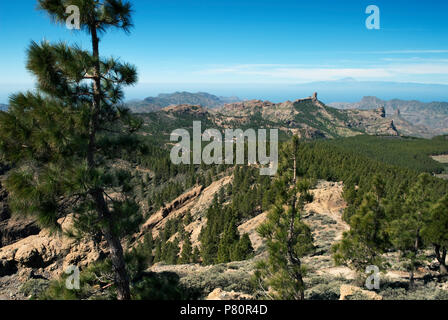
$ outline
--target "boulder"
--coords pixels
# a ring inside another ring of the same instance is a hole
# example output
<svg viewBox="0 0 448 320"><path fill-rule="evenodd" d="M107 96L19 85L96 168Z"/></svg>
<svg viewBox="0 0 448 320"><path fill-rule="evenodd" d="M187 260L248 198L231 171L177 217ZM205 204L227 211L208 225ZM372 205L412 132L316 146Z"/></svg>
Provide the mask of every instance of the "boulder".
<svg viewBox="0 0 448 320"><path fill-rule="evenodd" d="M64 272L68 266L75 265L82 269L92 263L104 257L104 244L99 246L90 240L83 240L79 242L62 234L52 234L44 229L35 235L29 236L5 247L0 248L0 275L8 275L31 269L53 276L58 276ZM70 217L60 221L62 229L66 231L70 222Z"/></svg>
<svg viewBox="0 0 448 320"><path fill-rule="evenodd" d="M23 219L13 218L0 222L0 247L9 245L20 240L32 235L37 235L41 231L39 227L35 221L30 219Z"/></svg>
<svg viewBox="0 0 448 320"><path fill-rule="evenodd" d="M221 288L217 288L211 292L206 298L206 300L253 300L254 298L250 295L244 293L232 291L230 292L223 291Z"/></svg>
<svg viewBox="0 0 448 320"><path fill-rule="evenodd" d="M351 296L358 295L366 298L364 299L366 300L382 300L383 298L375 292L362 289L358 287L350 285L345 285L345 284L341 286L340 291L340 296L339 300L349 300Z"/></svg>
<svg viewBox="0 0 448 320"><path fill-rule="evenodd" d="M9 219L11 215L10 214L9 208L7 202L7 194L6 190L2 189L1 183L0 185L0 222Z"/></svg>

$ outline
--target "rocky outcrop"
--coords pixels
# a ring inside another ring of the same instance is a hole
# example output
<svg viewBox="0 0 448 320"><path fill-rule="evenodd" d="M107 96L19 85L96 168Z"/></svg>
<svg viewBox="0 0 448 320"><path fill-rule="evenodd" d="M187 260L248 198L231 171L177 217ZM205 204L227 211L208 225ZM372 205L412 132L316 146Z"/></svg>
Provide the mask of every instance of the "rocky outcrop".
<svg viewBox="0 0 448 320"><path fill-rule="evenodd" d="M198 245L198 240L200 232L206 221L205 212L211 204L215 195L225 186L229 184L233 180L232 176L226 176L216 181L206 188L198 186L186 192L158 211L149 217L148 219L143 225L138 233L134 235L135 243L143 239L144 235L148 232L152 232L153 237L158 236L159 232L163 229L167 221L171 219L183 218L188 213L190 213L192 218L192 223L185 227L185 230L191 235L191 239L193 246Z"/></svg>
<svg viewBox="0 0 448 320"><path fill-rule="evenodd" d="M347 124L350 128L355 128L363 131L368 134L375 135L399 136L399 133L395 127L393 120L389 119L385 117L385 111L384 107L380 107L380 108L372 110L345 110L345 111L349 117Z"/></svg>
<svg viewBox="0 0 448 320"><path fill-rule="evenodd" d="M29 236L38 234L41 231L37 224L33 219L17 217L12 217L10 212L7 200L8 195L5 189L3 189L0 183L0 248L11 244Z"/></svg>
<svg viewBox="0 0 448 320"><path fill-rule="evenodd" d="M33 235L37 235L41 231L39 227L35 221L31 219L19 218L11 218L4 221L0 222L0 248L14 243L29 236Z"/></svg>
<svg viewBox="0 0 448 320"><path fill-rule="evenodd" d="M233 291L229 292L224 291L220 288L217 288L211 292L206 298L205 300L210 300L214 301L221 300L254 300L253 296L241 292L237 292Z"/></svg>
<svg viewBox="0 0 448 320"><path fill-rule="evenodd" d="M175 105L169 106L161 110L163 111L179 115L185 115L187 114L199 116L207 116L208 114L207 109L200 106L194 105L183 104L181 105Z"/></svg>
<svg viewBox="0 0 448 320"><path fill-rule="evenodd" d="M376 109L383 107L387 113L387 117L394 119L401 118L402 122L397 129L406 131L402 133L405 135L429 137L448 133L448 102L432 102L426 103L413 100L405 100L395 99L386 101L378 98L369 96L370 97L364 97L361 101L353 103L331 103L330 106L346 109L361 109L365 110Z"/></svg>
<svg viewBox="0 0 448 320"><path fill-rule="evenodd" d="M342 182L335 182L319 181L317 185L310 192L313 196L313 201L304 207L306 213L303 220L313 228L315 237L319 237L320 233L326 233L330 232L334 235L326 241L330 243L340 240L344 231L348 231L349 227L342 219L342 213L347 204L343 198L343 194L344 186ZM266 220L268 212L264 212L240 225L238 228L240 234L248 233L251 243L256 253L260 253L263 249L264 241L257 232L258 227Z"/></svg>
<svg viewBox="0 0 448 320"><path fill-rule="evenodd" d="M267 212L265 212L249 220L242 224L238 227L238 230L241 235L244 234L248 234L251 241L252 246L255 252L256 253L260 253L263 248L264 241L262 237L258 234L257 229L266 219L267 217Z"/></svg>
<svg viewBox="0 0 448 320"><path fill-rule="evenodd" d="M7 194L6 190L3 189L1 183L0 184L0 222L2 222L10 218L11 217L7 201ZM1 243L0 245L1 247Z"/></svg>
<svg viewBox="0 0 448 320"><path fill-rule="evenodd" d="M141 235L152 229L163 221L168 215L182 206L187 204L187 202L191 201L197 198L201 193L204 187L198 186L183 194L177 198L167 205L162 208L150 217L143 225L141 229Z"/></svg>
<svg viewBox="0 0 448 320"><path fill-rule="evenodd" d="M141 113L154 112L168 106L173 105L185 104L196 105L209 108L213 108L221 106L226 103L239 101L239 97L219 97L211 94L200 92L196 93L184 92L177 92L170 94L161 94L156 97L148 97L142 101L136 100L130 101L125 105L134 112Z"/></svg>
<svg viewBox="0 0 448 320"><path fill-rule="evenodd" d="M370 291L362 289L361 288L350 285L342 285L340 289L340 300L383 300L382 296L379 295L373 291Z"/></svg>
<svg viewBox="0 0 448 320"><path fill-rule="evenodd" d="M206 121L209 127L215 127L221 129L234 129L243 127L250 128L275 128L288 133L298 134L301 138L308 139L343 137L352 136L364 133L379 135L399 135L390 119L386 119L384 107L373 110L341 110L330 107L318 100L318 96L316 92L309 97L280 103L274 103L269 101L255 100L228 103L217 109L207 109L197 105L173 105L165 108L158 112L154 116L145 118L148 123L162 119L168 123L179 120L183 123L185 119Z"/></svg>
<svg viewBox="0 0 448 320"><path fill-rule="evenodd" d="M432 132L432 129L429 129L424 126L420 125L415 125L410 122L406 120L402 117L399 109L397 109L393 116L390 116L389 119L393 120L393 124L396 129L401 135L408 136L413 136L426 138L430 138L434 136L434 132Z"/></svg>
<svg viewBox="0 0 448 320"><path fill-rule="evenodd" d="M385 118L385 108L381 107L375 110L339 110L329 107L319 100L316 91L312 96L302 99L298 99L293 102L289 101L281 103L273 103L268 101L252 100L237 103L227 104L215 113L215 121L217 125L225 128L237 125L256 125L266 127L278 128L284 131L291 132L304 139L312 139L345 136L351 136L359 134L363 132L370 134L381 135L391 135L396 136L398 133L391 120Z"/></svg>
<svg viewBox="0 0 448 320"><path fill-rule="evenodd" d="M269 101L253 100L243 102L228 104L218 111L218 119L223 123L249 123L255 120L256 117L260 117L264 120L271 121L275 123L289 123L294 126L293 120L298 113L295 109L293 103L289 101L282 103L273 103Z"/></svg>
<svg viewBox="0 0 448 320"><path fill-rule="evenodd" d="M26 273L27 270L45 277L50 278L62 274L67 267L71 265L75 265L82 269L88 265L104 256L104 245L98 246L93 241L85 240L78 242L61 234L52 234L48 231L44 230L38 234L27 237L7 246L0 248L0 276L11 275L17 273ZM69 229L72 222L70 217L60 221L63 232Z"/></svg>
<svg viewBox="0 0 448 320"><path fill-rule="evenodd" d="M305 128L297 130L297 133L294 134L296 135L301 139L309 140L320 139L326 138L325 134L322 132L320 130L308 127L305 127Z"/></svg>

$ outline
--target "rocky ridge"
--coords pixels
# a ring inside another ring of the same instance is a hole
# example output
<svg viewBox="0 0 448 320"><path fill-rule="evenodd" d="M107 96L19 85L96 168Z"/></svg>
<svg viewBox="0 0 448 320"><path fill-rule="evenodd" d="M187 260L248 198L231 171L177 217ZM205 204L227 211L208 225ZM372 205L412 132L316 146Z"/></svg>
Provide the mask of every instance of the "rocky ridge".
<svg viewBox="0 0 448 320"><path fill-rule="evenodd" d="M385 118L385 112L383 108L372 110L337 110L327 106L318 99L317 92L310 97L281 103L273 103L268 101L254 100L239 102L225 105L220 109L216 110L216 120L219 125L223 127L229 127L235 124L250 124L254 123L254 119L263 120L268 127L278 127L280 124L281 129L291 132L305 138L325 137L350 136L359 134L363 132L368 134L379 135L399 135L392 120Z"/></svg>
<svg viewBox="0 0 448 320"><path fill-rule="evenodd" d="M169 94L161 94L156 97L150 97L140 100L129 101L127 105L133 112L142 113L154 112L169 106L185 104L196 105L203 107L214 108L224 105L226 103L239 101L239 98L235 97L219 97L208 93L200 92L196 93L184 92L176 92Z"/></svg>
<svg viewBox="0 0 448 320"><path fill-rule="evenodd" d="M384 108L387 118L393 120L396 125L398 130L404 134L413 136L428 137L444 134L448 132L448 102L432 102L426 103L414 100L410 101L397 99L387 100L383 100L373 96L366 96L361 99L361 101L352 103L345 103L337 102L329 104L330 106L341 109L349 109L368 110Z"/></svg>

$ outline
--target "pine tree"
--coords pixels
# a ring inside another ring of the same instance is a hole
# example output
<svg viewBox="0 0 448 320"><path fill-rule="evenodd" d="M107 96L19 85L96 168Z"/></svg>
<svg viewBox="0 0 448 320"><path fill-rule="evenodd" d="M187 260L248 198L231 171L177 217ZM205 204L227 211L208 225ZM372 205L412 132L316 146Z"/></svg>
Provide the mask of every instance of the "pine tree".
<svg viewBox="0 0 448 320"><path fill-rule="evenodd" d="M394 248L400 251L402 260L409 273L410 288L414 289L414 273L417 267L426 259L422 252L424 245L422 234L426 221L430 215L430 205L432 201L431 189L426 187L430 184L431 175L424 173L419 176L416 182L409 191L402 207L402 214L390 223L388 230Z"/></svg>
<svg viewBox="0 0 448 320"><path fill-rule="evenodd" d="M207 187L212 184L213 180L212 175L210 171L208 171L205 182L205 187Z"/></svg>
<svg viewBox="0 0 448 320"><path fill-rule="evenodd" d="M183 223L184 227L188 226L192 221L192 217L190 211L188 211L185 216L183 220Z"/></svg>
<svg viewBox="0 0 448 320"><path fill-rule="evenodd" d="M446 262L446 258L448 247L448 194L446 196L440 199L431 209L430 214L422 230L423 239L427 242L433 244L435 254L440 266L440 274L445 276L448 272L448 268Z"/></svg>
<svg viewBox="0 0 448 320"><path fill-rule="evenodd" d="M200 263L201 258L200 255L200 251L198 247L196 245L193 250L192 259L192 263Z"/></svg>
<svg viewBox="0 0 448 320"><path fill-rule="evenodd" d="M169 264L177 264L179 259L179 250L180 252L179 245L179 240L176 238L174 241L165 243L165 249L163 255L163 261L164 261Z"/></svg>
<svg viewBox="0 0 448 320"><path fill-rule="evenodd" d="M221 236L221 239L218 246L217 258L217 263L226 263L232 261L231 256L232 251L235 245L239 240L239 235L235 220L233 218L227 225L227 227Z"/></svg>
<svg viewBox="0 0 448 320"><path fill-rule="evenodd" d="M145 257L147 257L148 263L150 265L153 263L154 259L153 252L155 244L151 232L150 232L146 234L145 233L144 239L141 245L140 244L140 249Z"/></svg>
<svg viewBox="0 0 448 320"><path fill-rule="evenodd" d="M180 258L179 263L184 264L188 264L192 262L193 254L192 244L191 243L190 236L191 235L187 234L184 239L182 247L181 257Z"/></svg>
<svg viewBox="0 0 448 320"><path fill-rule="evenodd" d="M38 0L38 7L48 13L54 22L64 24L68 16L65 9L69 5L77 5L80 10L80 27L90 35L92 52L63 43L51 44L45 41L39 44L32 42L28 49L27 69L37 78L37 91L16 94L11 97L9 111L0 113L0 146L4 157L15 164L14 170L9 174L6 184L14 212L33 215L45 226L56 226L58 219L74 212L76 233L102 234L108 245L114 273L118 299L130 299L129 279L127 274L120 237L132 230L138 222L138 207L130 196L132 190L129 173L123 170L112 170L108 164L124 152L138 150L138 140L129 135L139 127L140 123L131 117L128 111L121 106L123 98L122 86L136 84L137 76L135 67L112 58L106 59L101 58L99 49L100 35L113 28L128 32L132 26L131 15L131 4L120 0ZM124 197L113 199L107 193L113 188L120 190Z"/></svg>
<svg viewBox="0 0 448 320"><path fill-rule="evenodd" d="M219 208L218 198L215 196L213 200L212 204L207 211L207 224L201 231L200 237L201 245L200 253L203 264L208 265L215 263L219 245L221 232L222 217L225 216L221 212Z"/></svg>
<svg viewBox="0 0 448 320"><path fill-rule="evenodd" d="M246 232L240 239L237 243L235 243L233 248L232 249L230 257L231 261L239 261L246 260L252 257L253 257L254 253L254 249L253 249L251 241L248 234Z"/></svg>
<svg viewBox="0 0 448 320"><path fill-rule="evenodd" d="M259 227L258 231L261 236L266 239L266 244L269 257L258 264L255 276L260 286L270 298L304 300L305 285L303 279L306 271L300 259L313 251L314 247L311 231L307 225L303 222L301 217L305 204L311 201L312 197L309 193L309 183L305 180L297 182L296 160L299 140L295 136L292 143L292 148L287 150L288 155L293 155L292 174L285 171L276 183L276 188L279 188L279 198L269 213L266 222ZM288 160L286 170L291 167ZM300 196L296 197L299 191Z"/></svg>
<svg viewBox="0 0 448 320"><path fill-rule="evenodd" d="M162 242L158 238L155 242L155 248L154 259L154 263L156 263L162 261L163 257L162 246Z"/></svg>
<svg viewBox="0 0 448 320"><path fill-rule="evenodd" d="M373 183L373 191L366 194L358 210L350 217L350 230L344 233L343 238L340 243L335 244L332 249L335 262L339 265L346 265L355 269L359 275L364 274L366 266L374 265L382 269L384 268L384 262L381 256L387 246L387 239L385 227L385 210L380 199L384 194L381 188L383 184L377 177Z"/></svg>

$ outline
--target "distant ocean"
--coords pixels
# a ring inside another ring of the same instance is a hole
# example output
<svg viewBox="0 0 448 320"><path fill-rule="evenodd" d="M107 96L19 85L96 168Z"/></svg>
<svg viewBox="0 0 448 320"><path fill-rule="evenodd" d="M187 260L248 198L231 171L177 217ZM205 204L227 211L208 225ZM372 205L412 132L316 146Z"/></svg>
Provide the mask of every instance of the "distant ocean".
<svg viewBox="0 0 448 320"><path fill-rule="evenodd" d="M289 100L294 100L310 96L316 91L320 100L327 103L336 102L357 102L365 96L375 96L384 100L394 99L394 98L406 100L418 100L423 102L440 101L448 101L448 85L433 85L406 83L399 83L344 81L332 81L330 82L320 82L301 84L176 84L142 84L130 89L126 89L126 99L143 99L149 96L156 96L160 93L170 93L178 91L199 92L205 92L219 96L236 96L242 99L253 99L268 100L272 102L281 102Z"/></svg>
<svg viewBox="0 0 448 320"><path fill-rule="evenodd" d="M338 81L319 82L300 84L219 84L215 83L191 84L139 84L134 87L125 89L126 100L141 99L151 96L156 96L161 93L172 93L177 91L204 92L224 97L236 96L243 100L252 99L268 100L272 102L280 102L307 97L317 92L320 100L326 103L337 102L357 102L365 96L375 96L384 100L394 99L417 100L424 102L439 101L448 101L448 85L383 82L350 81L342 80ZM0 104L7 104L9 95L15 92L31 89L31 86L22 85L12 88L12 86L0 87Z"/></svg>

